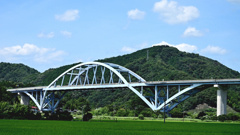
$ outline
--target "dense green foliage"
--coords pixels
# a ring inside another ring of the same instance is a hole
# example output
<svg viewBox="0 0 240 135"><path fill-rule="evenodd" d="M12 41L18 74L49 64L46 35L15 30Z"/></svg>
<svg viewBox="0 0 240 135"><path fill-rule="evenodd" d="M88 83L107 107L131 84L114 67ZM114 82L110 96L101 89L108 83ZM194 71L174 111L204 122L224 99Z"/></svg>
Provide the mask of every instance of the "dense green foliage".
<svg viewBox="0 0 240 135"><path fill-rule="evenodd" d="M52 69L54 68L51 68L38 75L36 79L33 83L38 85L45 86L49 85L49 84L61 74L70 68L80 63L74 63L76 64L66 65L58 68Z"/></svg>
<svg viewBox="0 0 240 135"><path fill-rule="evenodd" d="M138 117L140 120L144 120L144 116L141 114L140 113Z"/></svg>
<svg viewBox="0 0 240 135"><path fill-rule="evenodd" d="M42 117L40 113L36 113L33 111L32 110L31 105L35 106L33 102L30 102L30 105L28 106L23 105L19 104L20 97L19 96L16 92L15 94L5 91L9 88L29 87L34 86L33 84L27 84L19 83L8 81L4 81L0 82L0 119L23 119L38 120L42 119L59 120L72 120L72 117L69 112L65 111L64 112L56 111L57 112L49 116L49 112L45 112L45 113L47 117ZM83 101L86 102L86 100Z"/></svg>
<svg viewBox="0 0 240 135"><path fill-rule="evenodd" d="M138 74L148 81L165 80L175 80L198 79L209 79L236 78L240 78L239 72L232 70L218 62L214 60L201 56L198 54L182 52L173 47L163 46L157 46L137 51L131 54L98 60L100 62L108 62L118 64L130 69ZM152 116L151 112L144 102L131 91L127 89L126 90L120 89L122 90L104 91L74 91L67 94L59 106L73 110L74 109L81 109L82 104L78 97L86 98L90 103L92 108L97 108L107 106L115 106L115 107L110 115L119 115L127 116L143 114L145 116ZM199 104L206 103L212 107L216 107L216 90L209 88L194 95L178 106L178 107L182 113L183 109L182 104L184 104L184 110L194 109ZM68 65L54 69L50 69L42 73L38 73L34 78L31 78L31 82L37 85L48 85L58 76L71 67L79 63ZM240 111L240 86L230 86L228 93L228 105L232 107L235 111ZM173 87L170 92L171 96L177 89ZM6 71L1 68L0 73L5 72L11 73L14 71ZM149 56L147 61L147 49L149 52ZM2 78L2 80L10 80L6 78ZM7 75L11 77L15 75ZM28 77L26 74L24 77Z"/></svg>
<svg viewBox="0 0 240 135"><path fill-rule="evenodd" d="M73 118L70 112L66 111L62 111L58 110L54 113L46 112L44 112L44 117L43 115L42 119L47 120L64 120L71 121Z"/></svg>
<svg viewBox="0 0 240 135"><path fill-rule="evenodd" d="M8 81L1 81L0 84L0 102L3 101L11 103L18 102L20 101L16 98L17 96L16 92L15 94L14 94L10 92L9 92L6 90L10 88L14 88L29 87L34 86L33 84L27 83L29 84L24 84L20 82L19 83Z"/></svg>
<svg viewBox="0 0 240 135"><path fill-rule="evenodd" d="M32 109L30 105L28 106L22 105L18 103L11 104L8 102L1 101L0 104L0 119L20 119L37 120L72 120L73 118L71 114L67 111L60 112L58 109L55 113L45 112L43 117L40 112L37 112Z"/></svg>
<svg viewBox="0 0 240 135"><path fill-rule="evenodd" d="M31 112L31 107L29 106L22 105L18 103L16 103L12 105L7 102L2 102L4 101L0 102L0 119L25 119L34 120L41 119L41 114L39 113L34 114L32 110Z"/></svg>
<svg viewBox="0 0 240 135"><path fill-rule="evenodd" d="M27 83L31 83L36 79L39 74L40 73L36 70L25 65L21 64L14 64L1 62L0 65L0 81L9 81L18 82Z"/></svg>
<svg viewBox="0 0 240 135"><path fill-rule="evenodd" d="M240 76L239 72L232 70L218 62L202 56L192 53L188 53L179 51L175 48L171 47L158 46L145 49L135 52L131 54L100 60L98 61L103 62L108 62L118 64L130 69L140 75L146 80L150 81L163 80L175 80L198 79L210 79L235 78L239 78ZM119 102L123 104L132 100L135 95L129 91L120 90L112 93L106 92L102 92L101 97L99 97L99 92L91 93L92 95L89 96L89 101L98 103L97 106L102 106L102 104L109 104L108 102L103 103L105 98L109 100L114 102L114 98L119 97L115 100L115 104L120 105ZM185 107L185 110L194 109L198 104L205 103L213 107L216 107L216 89L208 89L198 93L194 96L191 97L183 103ZM236 110L240 112L240 95L239 86L230 86L228 94L228 104ZM147 49L149 52L149 60L146 59L147 53ZM170 95L177 90L173 88L170 92ZM101 98L106 97L102 100L98 99L98 97ZM181 104L179 107L182 109Z"/></svg>
<svg viewBox="0 0 240 135"><path fill-rule="evenodd" d="M163 135L168 134L166 135L193 134L198 134L209 135L218 134L216 135L240 134L239 124L225 123L207 123L173 122L168 122L164 123L159 121L128 121L108 122L91 122L69 121L40 121L30 120L32 121L23 120L19 121L15 120L0 120L0 128L1 134L8 135L16 134L21 135L35 134L38 135L42 134L46 135L50 134L50 135L54 134L65 135L85 134L89 135L93 134L104 135L129 135L127 134L136 135L146 135L150 134L155 135L159 135L159 134Z"/></svg>

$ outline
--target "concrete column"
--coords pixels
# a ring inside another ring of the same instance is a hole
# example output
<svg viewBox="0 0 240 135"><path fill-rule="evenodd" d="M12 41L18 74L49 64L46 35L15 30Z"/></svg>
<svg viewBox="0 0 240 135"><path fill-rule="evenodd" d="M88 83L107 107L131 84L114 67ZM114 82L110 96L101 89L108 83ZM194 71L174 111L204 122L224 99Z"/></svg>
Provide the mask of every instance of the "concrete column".
<svg viewBox="0 0 240 135"><path fill-rule="evenodd" d="M23 105L29 105L30 99L25 93L19 93L20 97L21 95L21 99L20 103Z"/></svg>
<svg viewBox="0 0 240 135"><path fill-rule="evenodd" d="M219 89L221 90L217 90L217 116L225 114L227 114L227 108L226 110L227 106L227 90L225 90Z"/></svg>

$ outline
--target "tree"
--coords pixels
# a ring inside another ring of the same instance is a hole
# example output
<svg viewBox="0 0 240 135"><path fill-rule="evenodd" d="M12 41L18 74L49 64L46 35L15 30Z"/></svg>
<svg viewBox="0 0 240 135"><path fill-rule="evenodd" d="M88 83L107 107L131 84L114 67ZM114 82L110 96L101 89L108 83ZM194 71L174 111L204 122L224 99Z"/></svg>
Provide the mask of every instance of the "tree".
<svg viewBox="0 0 240 135"><path fill-rule="evenodd" d="M204 111L203 111L201 111L196 118L198 119L202 119L200 118L204 116L207 115Z"/></svg>
<svg viewBox="0 0 240 135"><path fill-rule="evenodd" d="M175 117L182 118L182 112L180 108L173 108L175 109L171 110L171 112L170 112L172 117Z"/></svg>
<svg viewBox="0 0 240 135"><path fill-rule="evenodd" d="M219 121L224 122L226 120L228 120L228 116L224 114L223 115L219 115L218 118Z"/></svg>
<svg viewBox="0 0 240 135"><path fill-rule="evenodd" d="M144 116L141 114L140 113L138 117L140 120L144 120Z"/></svg>
<svg viewBox="0 0 240 135"><path fill-rule="evenodd" d="M83 110L84 114L90 112L88 111L92 111L91 110L90 104L87 100L86 105L84 105Z"/></svg>
<svg viewBox="0 0 240 135"><path fill-rule="evenodd" d="M122 108L117 111L117 116L126 116L127 114L125 110L125 109Z"/></svg>

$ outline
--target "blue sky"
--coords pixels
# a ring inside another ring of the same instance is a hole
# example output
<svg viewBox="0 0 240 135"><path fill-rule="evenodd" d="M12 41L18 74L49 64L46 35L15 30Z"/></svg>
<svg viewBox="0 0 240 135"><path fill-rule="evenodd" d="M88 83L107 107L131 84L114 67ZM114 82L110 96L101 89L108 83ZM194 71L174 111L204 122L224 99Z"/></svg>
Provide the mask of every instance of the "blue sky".
<svg viewBox="0 0 240 135"><path fill-rule="evenodd" d="M82 61L83 62L91 61L131 53L137 50L149 47L153 45L169 45L177 48L182 51L196 53L214 59L235 70L240 71L240 0L195 0L193 1L185 0L104 0L99 1L95 0L58 1L54 0L39 1L29 0L22 1L14 0L10 1L0 0L0 62L22 63L34 68L42 72L48 69Z"/></svg>

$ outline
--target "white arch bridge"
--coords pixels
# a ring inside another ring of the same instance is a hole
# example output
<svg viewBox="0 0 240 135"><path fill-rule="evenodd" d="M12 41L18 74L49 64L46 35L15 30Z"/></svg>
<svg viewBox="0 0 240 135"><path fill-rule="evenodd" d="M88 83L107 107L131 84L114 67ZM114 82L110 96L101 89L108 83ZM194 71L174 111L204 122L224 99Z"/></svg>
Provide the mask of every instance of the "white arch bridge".
<svg viewBox="0 0 240 135"><path fill-rule="evenodd" d="M226 114L227 93L226 89L228 85L240 85L240 79L220 79L198 80L163 81L147 81L132 71L126 68L119 65L110 63L90 62L79 64L69 69L63 73L47 86L35 87L22 88L10 89L6 90L15 93L19 93L21 96L21 103L27 105L29 104L29 98L35 103L39 110L44 111L54 111L58 105L60 101L68 91L79 90L102 90L129 89L133 92L147 104L153 111L162 110L166 112L170 111L179 104L194 94L203 90L210 87L214 87L218 88L217 95L217 115Z"/></svg>

